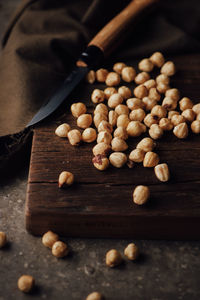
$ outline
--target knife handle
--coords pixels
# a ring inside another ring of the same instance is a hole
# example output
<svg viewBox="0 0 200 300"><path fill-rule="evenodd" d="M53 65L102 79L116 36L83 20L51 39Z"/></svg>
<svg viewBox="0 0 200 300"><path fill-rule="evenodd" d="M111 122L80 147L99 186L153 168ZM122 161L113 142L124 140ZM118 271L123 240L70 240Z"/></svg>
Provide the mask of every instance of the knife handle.
<svg viewBox="0 0 200 300"><path fill-rule="evenodd" d="M134 0L127 6L117 15L99 31L96 35L90 42L85 52L83 52L81 57L77 63L78 66L90 65L92 61L94 56L97 62L101 58L107 56L113 51L113 49L117 47L130 27L130 24L133 23L140 14L145 11L151 6L159 0Z"/></svg>

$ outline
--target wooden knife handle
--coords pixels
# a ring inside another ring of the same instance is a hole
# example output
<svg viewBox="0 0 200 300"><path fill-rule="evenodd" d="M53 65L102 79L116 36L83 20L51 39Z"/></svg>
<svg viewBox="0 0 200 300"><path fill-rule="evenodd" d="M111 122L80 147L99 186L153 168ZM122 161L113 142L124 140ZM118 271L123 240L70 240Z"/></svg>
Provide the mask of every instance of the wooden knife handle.
<svg viewBox="0 0 200 300"><path fill-rule="evenodd" d="M152 5L153 4L159 0L134 0L126 7L116 16L106 25L104 26L90 42L87 46L95 46L99 48L104 54L104 56L107 56L111 51L111 50L115 44L119 44L119 40L127 30L128 28L135 18L137 16L145 9Z"/></svg>

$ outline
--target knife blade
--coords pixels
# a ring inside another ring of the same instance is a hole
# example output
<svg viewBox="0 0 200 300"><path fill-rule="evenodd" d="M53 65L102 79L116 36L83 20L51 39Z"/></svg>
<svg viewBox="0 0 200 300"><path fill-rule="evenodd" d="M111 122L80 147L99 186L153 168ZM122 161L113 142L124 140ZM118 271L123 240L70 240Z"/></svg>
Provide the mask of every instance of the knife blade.
<svg viewBox="0 0 200 300"><path fill-rule="evenodd" d="M64 81L54 94L46 101L35 115L27 125L26 127L32 126L38 123L43 120L54 112L61 104L72 91L80 82L86 75L90 69L98 65L102 61L104 57L111 53L116 46L118 46L127 30L136 18L142 12L148 11L146 10L159 0L134 0L127 6L105 26L100 31L92 40L88 45L86 49L81 55L79 59L76 64L76 67L71 73Z"/></svg>

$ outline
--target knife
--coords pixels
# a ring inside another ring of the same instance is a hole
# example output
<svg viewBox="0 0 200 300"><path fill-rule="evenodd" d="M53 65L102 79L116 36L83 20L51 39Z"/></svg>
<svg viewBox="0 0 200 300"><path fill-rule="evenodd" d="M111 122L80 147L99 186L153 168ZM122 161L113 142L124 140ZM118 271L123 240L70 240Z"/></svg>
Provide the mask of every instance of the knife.
<svg viewBox="0 0 200 300"><path fill-rule="evenodd" d="M100 30L95 37L91 40L86 49L81 55L79 59L76 63L76 67L71 73L64 81L54 94L45 102L26 127L32 126L38 123L47 117L55 111L72 91L80 82L85 77L89 70L95 67L102 62L103 58L109 55L119 44L130 27L130 25L141 13L148 10L157 0L134 0L127 6L106 25Z"/></svg>

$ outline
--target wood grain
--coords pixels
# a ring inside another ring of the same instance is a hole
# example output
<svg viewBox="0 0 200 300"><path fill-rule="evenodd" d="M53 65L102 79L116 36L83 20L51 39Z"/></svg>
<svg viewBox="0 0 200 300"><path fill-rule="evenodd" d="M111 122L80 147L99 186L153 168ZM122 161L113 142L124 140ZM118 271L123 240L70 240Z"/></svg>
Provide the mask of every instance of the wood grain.
<svg viewBox="0 0 200 300"><path fill-rule="evenodd" d="M143 168L141 164L136 164L134 168L130 169L126 167L119 169L110 166L106 172L101 172L95 169L92 164L92 148L94 144L83 144L78 147L71 146L66 139L58 138L54 133L57 126L63 122L68 122L76 129L75 121L69 112L69 106L65 105L66 112L56 120L35 129L34 133L28 184L26 204L26 227L31 233L39 235L50 229L60 234L70 236L101 237L124 237L158 239L195 239L200 238L200 137L192 134L185 140L179 140L171 133L166 133L164 137L157 142L156 151L159 155L161 162L168 162L171 173L171 178L169 182L164 184L159 182L154 175L153 169ZM182 95L191 97L194 102L198 102L200 91L199 84L200 74L198 68L200 61L200 55L183 55L174 58L179 71L172 81L172 86L180 88ZM147 205L139 207L132 202L132 194L134 187L139 184L145 184L149 186L151 191L151 199ZM102 85L89 86L83 83L68 101L75 101L85 99L91 112L93 106L89 100L91 89ZM62 170L68 170L73 172L75 176L75 184L67 189L59 189L57 183L58 176ZM126 153L131 151L142 137L129 139L130 150ZM185 60L190 62L186 67Z"/></svg>

